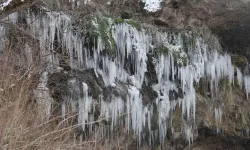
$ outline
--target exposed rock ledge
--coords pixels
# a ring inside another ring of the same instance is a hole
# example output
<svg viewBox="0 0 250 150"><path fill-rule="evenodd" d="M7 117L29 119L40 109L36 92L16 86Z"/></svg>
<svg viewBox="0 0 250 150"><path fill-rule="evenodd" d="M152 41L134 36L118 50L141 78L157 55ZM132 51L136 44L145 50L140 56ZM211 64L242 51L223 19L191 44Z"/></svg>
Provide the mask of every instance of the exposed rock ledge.
<svg viewBox="0 0 250 150"><path fill-rule="evenodd" d="M163 8L161 14L160 12L159 18L165 21L165 23L178 28L187 28L188 25L192 28L196 28L202 24L207 25L220 39L223 46L231 52L238 54L245 55L250 60L250 52L249 48L250 46L249 42L250 38L250 18L249 14L250 10L250 0L168 0Z"/></svg>

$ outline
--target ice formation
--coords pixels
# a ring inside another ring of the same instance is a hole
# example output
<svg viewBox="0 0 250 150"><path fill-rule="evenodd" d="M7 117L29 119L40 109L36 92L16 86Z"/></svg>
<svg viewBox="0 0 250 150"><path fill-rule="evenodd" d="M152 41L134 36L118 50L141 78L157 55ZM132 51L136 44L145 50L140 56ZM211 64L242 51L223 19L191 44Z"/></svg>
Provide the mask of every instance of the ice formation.
<svg viewBox="0 0 250 150"><path fill-rule="evenodd" d="M240 87L241 88L242 88L243 82L243 77L242 73L239 68L236 68L237 74L237 78L238 84ZM246 83L245 82L245 84L246 84Z"/></svg>
<svg viewBox="0 0 250 150"><path fill-rule="evenodd" d="M248 96L250 92L250 76L245 76L244 79L244 83L246 92L247 100L249 96Z"/></svg>
<svg viewBox="0 0 250 150"><path fill-rule="evenodd" d="M88 122L92 116L89 116L89 111L90 113L92 106L91 108L92 102L92 96L91 98L88 94L88 85L86 83L82 83L83 97L84 98L79 98L78 102L79 108L78 123L82 125L82 129L85 130L85 123L89 123Z"/></svg>
<svg viewBox="0 0 250 150"><path fill-rule="evenodd" d="M219 133L219 128L222 121L222 115L223 113L220 107L218 108L214 108L215 121L217 128L217 133Z"/></svg>
<svg viewBox="0 0 250 150"><path fill-rule="evenodd" d="M37 103L39 104L38 111L40 113L39 115L44 121L48 120L51 114L51 110L52 98L50 97L49 90L47 87L48 73L47 71L44 71L41 76L40 78L40 82L38 86L34 91L35 97L36 95Z"/></svg>
<svg viewBox="0 0 250 150"><path fill-rule="evenodd" d="M204 78L210 81L210 88L212 95L215 95L219 85L219 81L223 78L227 78L233 85L234 81L234 68L232 64L230 55L218 53L218 49L210 50L209 46L201 36L195 36L189 32L182 32L176 33L159 31L152 33L143 29L139 30L127 23L112 24L111 33L115 43L115 59L103 54L104 49L104 45L102 37L96 37L93 47L85 47L86 37L75 31L70 17L60 12L46 12L35 14L31 12L26 14L27 25L29 24L30 33L39 39L41 58L47 64L41 77L39 86L35 92L39 103L46 106L45 113L49 118L52 99L49 95L47 87L47 82L48 74L54 73L60 65L58 47L55 47L55 43L67 52L70 67L75 70L84 70L93 68L97 76L103 78L105 85L115 87L118 82L124 83L128 89L128 93L125 102L121 97L113 95L108 101L104 101L101 95L99 99L95 99L88 94L89 85L82 82L77 101L71 100L70 95L62 103L62 116L65 117L66 112L65 108L66 102L70 101L73 111L78 111L78 123L82 126L82 130L86 130L87 125L90 132L93 129L94 113L97 104L100 109L100 114L98 119L103 119L111 122L111 128L103 127L102 132L104 137L109 130L112 134L115 125L123 126L128 132L132 130L141 142L144 129L147 129L150 135L149 141L158 139L163 143L165 139L170 117L177 107L181 107L183 120L184 124L183 129L183 134L190 143L193 139L193 133L192 124L195 120L196 102L195 96L196 92L193 84L199 84L199 79ZM145 74L147 71L148 54L151 54L153 58L153 63L158 82L156 83L150 83L158 95L154 102L156 109L153 109L153 104L143 105L143 100L140 91L143 84L149 85ZM247 95L250 91L250 77L242 75L239 69L237 69L237 77L240 87L244 83ZM151 125L153 114L158 114L158 130L151 130ZM219 108L214 110L218 125L221 120L222 110ZM75 79L69 81L69 86L75 87L77 83ZM172 97L170 93L178 93L179 96ZM28 54L30 50L27 42L26 50ZM159 52L159 47L163 48L165 52ZM150 0L145 2L150 5ZM5 30L2 26L0 30ZM5 42L0 39L0 43Z"/></svg>
<svg viewBox="0 0 250 150"><path fill-rule="evenodd" d="M193 143L193 133L192 129L193 131L192 127L188 126L185 126L184 128L184 132L186 139L189 143L189 147L191 143L192 141Z"/></svg>
<svg viewBox="0 0 250 150"><path fill-rule="evenodd" d="M5 37L5 27L1 25L0 26L0 51L1 53L4 49Z"/></svg>

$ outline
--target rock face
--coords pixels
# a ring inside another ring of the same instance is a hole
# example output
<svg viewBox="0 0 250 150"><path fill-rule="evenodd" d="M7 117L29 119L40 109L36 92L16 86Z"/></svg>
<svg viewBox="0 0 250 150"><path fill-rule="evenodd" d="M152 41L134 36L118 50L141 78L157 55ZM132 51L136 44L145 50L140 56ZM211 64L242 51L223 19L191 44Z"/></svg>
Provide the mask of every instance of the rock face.
<svg viewBox="0 0 250 150"><path fill-rule="evenodd" d="M248 16L250 9L250 3L248 0L244 0L232 1L228 0L228 1L217 2L206 4L205 5L209 7L211 14L208 19L207 23L209 27L215 33L216 33L221 40L223 46L231 52L237 54L245 55L248 59L250 59L249 50L248 51L250 35L248 31L249 31L250 27L249 25L250 21L249 14Z"/></svg>
<svg viewBox="0 0 250 150"><path fill-rule="evenodd" d="M208 1L204 0L181 0L169 0L163 8L159 16L156 16L164 22L164 26L168 26L176 28L191 28L196 29L204 24L218 36L224 48L231 52L236 54L245 55L248 59L250 58L249 51L249 42L250 36L249 32L250 26L249 27L250 20L249 16L250 6L250 0L223 0L219 1L213 0Z"/></svg>
<svg viewBox="0 0 250 150"><path fill-rule="evenodd" d="M118 128L122 128L127 132L133 132L139 145L148 144L153 147L159 144L163 149L165 140L171 148L188 149L190 145L194 149L246 149L250 147L249 140L250 114L248 110L250 104L247 100L250 92L250 81L248 63L249 57L245 48L248 44L247 39L240 36L248 26L246 19L242 19L236 15L245 16L249 6L248 1L235 1L227 0L223 1L189 0L169 0L162 4L162 9L153 13L142 11L143 4L138 3L128 11L133 1L127 1L122 4L113 1L107 4L103 0L103 7L111 8L122 8L120 18L103 15L91 18L91 26L87 32L83 32L82 20L73 21L75 16L65 14L61 12L38 9L11 15L10 23L16 23L22 20L30 34L38 39L39 51L45 72L49 74L43 87L53 98L49 104L56 105L58 114L64 118L69 110L77 114L77 121L81 133L95 134L96 129L101 129L103 138L115 134ZM239 51L235 55L224 54L220 43L231 52L240 45ZM9 33L8 27L1 26L1 36ZM145 19L142 25L130 18L138 18ZM212 34L210 29L222 39L220 41ZM92 8L94 0L88 6ZM151 23L157 26L152 29ZM27 48L31 42L27 40ZM237 26L242 24L244 28ZM4 49L4 43L0 48ZM235 28L235 32L230 31Z"/></svg>

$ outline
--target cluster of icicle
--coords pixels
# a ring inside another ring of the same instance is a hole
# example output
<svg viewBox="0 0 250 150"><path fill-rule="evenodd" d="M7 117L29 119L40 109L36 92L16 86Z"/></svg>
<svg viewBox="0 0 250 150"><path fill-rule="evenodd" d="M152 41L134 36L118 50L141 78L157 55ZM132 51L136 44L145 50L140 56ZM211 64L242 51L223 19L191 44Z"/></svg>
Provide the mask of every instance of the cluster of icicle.
<svg viewBox="0 0 250 150"><path fill-rule="evenodd" d="M25 13L27 22L31 34L39 39L40 45L40 53L44 62L49 62L42 75L40 84L36 92L37 96L46 108L45 114L49 115L49 110L51 106L51 98L47 89L46 84L48 73L52 73L56 71L59 65L59 61L54 46L55 38L68 53L69 57L69 64L72 69L83 70L93 68L97 76L102 76L106 86L115 87L117 82L128 83L128 91L127 100L123 101L121 97L117 97L113 96L109 102L104 101L102 97L97 100L93 99L88 93L88 84L82 83L83 98L79 97L78 102L72 101L73 110L78 111L78 123L82 125L84 131L87 123L90 131L92 128L92 123L95 117L90 112L97 102L100 106L100 118L104 118L111 121L111 128L103 128L102 136L104 136L113 130L116 125L124 126L127 131L133 131L138 137L140 142L143 135L143 129L147 128L150 135L148 140L151 141L157 138L163 143L165 139L170 117L170 112L175 110L176 107L181 107L185 125L184 126L184 134L189 142L193 139L193 131L192 124L187 123L195 120L196 102L195 98L196 92L194 87L194 83L199 84L199 80L204 77L211 82L211 89L212 93L217 93L219 81L226 76L232 84L234 81L234 68L232 65L230 56L226 54L222 55L217 52L219 50L209 50L207 44L201 36L193 37L191 33L180 33L162 32L148 33L144 29L138 30L132 26L126 23L117 24L112 27L112 35L116 45L116 59L111 59L107 56L102 56L101 53L105 46L100 36L97 40L97 45L91 48L84 47L84 37L78 33L74 32L70 17L60 12L44 12L40 14L29 13ZM145 74L147 71L147 63L148 59L147 54L154 54L154 60L155 70L157 74L158 84L155 84L151 87L159 94L154 103L157 105L157 110L153 110L153 105L148 104L147 106L142 104L142 95L139 93L143 83L147 84ZM189 58L187 66L175 66L174 63L177 58L174 57L174 52L178 52L185 53ZM242 86L244 82L247 94L250 92L250 77L243 77L240 71L237 70L238 83ZM169 93L172 89L177 91L180 87L184 93L184 97L177 100L169 100ZM157 112L159 129L155 131L151 131L151 120L153 116L153 112ZM189 44L186 52L184 49L183 35L188 38L195 38L194 45ZM130 62L134 69L133 74L124 69L125 60L131 57ZM163 45L169 49L168 54L156 53L158 45ZM222 113L220 109L215 109L215 117L221 120ZM62 105L62 116L65 116L65 102ZM12 14L12 21L16 22L14 15L18 14ZM71 80L69 84L74 84L76 80ZM0 49L3 44L3 40L0 40ZM180 85L177 85L177 81L180 81ZM0 30L4 30L2 26Z"/></svg>
<svg viewBox="0 0 250 150"><path fill-rule="evenodd" d="M219 128L222 121L222 117L223 113L220 107L218 108L214 108L215 118L216 125L217 129L217 133L219 133Z"/></svg>

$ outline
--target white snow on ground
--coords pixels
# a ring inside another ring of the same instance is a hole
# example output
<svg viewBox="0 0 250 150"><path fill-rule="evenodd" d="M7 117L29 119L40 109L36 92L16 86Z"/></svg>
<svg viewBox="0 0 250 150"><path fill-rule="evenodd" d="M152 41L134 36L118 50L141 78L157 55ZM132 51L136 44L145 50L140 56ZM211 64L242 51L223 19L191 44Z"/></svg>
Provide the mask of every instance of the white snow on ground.
<svg viewBox="0 0 250 150"><path fill-rule="evenodd" d="M8 1L1 4L0 5L0 10L2 10L11 3L12 0L8 0Z"/></svg>
<svg viewBox="0 0 250 150"><path fill-rule="evenodd" d="M155 12L160 9L161 9L161 4L162 0L142 0L143 3L144 1L145 5L144 9L145 9L151 12Z"/></svg>

